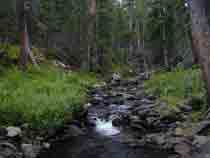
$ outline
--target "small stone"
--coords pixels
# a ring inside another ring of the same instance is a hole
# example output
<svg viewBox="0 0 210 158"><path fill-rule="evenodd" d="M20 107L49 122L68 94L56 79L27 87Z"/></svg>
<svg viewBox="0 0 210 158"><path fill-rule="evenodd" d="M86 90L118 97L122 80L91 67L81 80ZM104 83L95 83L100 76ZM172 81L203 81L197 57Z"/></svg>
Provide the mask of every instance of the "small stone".
<svg viewBox="0 0 210 158"><path fill-rule="evenodd" d="M208 128L210 127L210 121L203 121L199 123L198 123L196 127L192 129L194 130L192 131L193 133L193 135L202 133L204 131Z"/></svg>
<svg viewBox="0 0 210 158"><path fill-rule="evenodd" d="M12 138L13 137L21 136L22 134L22 132L20 128L18 127L8 127L6 128L7 132L7 136Z"/></svg>
<svg viewBox="0 0 210 158"><path fill-rule="evenodd" d="M47 142L43 143L43 147L46 149L48 149L52 146L51 145L50 143L45 143Z"/></svg>
<svg viewBox="0 0 210 158"><path fill-rule="evenodd" d="M200 136L196 135L195 137L194 135L194 139L193 144L199 147L206 144L208 142L210 142L210 137L204 136Z"/></svg>
<svg viewBox="0 0 210 158"><path fill-rule="evenodd" d="M192 149L192 148L189 144L182 142L177 144L174 146L174 148L175 152L179 154L184 158L189 158L192 156L190 156Z"/></svg>
<svg viewBox="0 0 210 158"><path fill-rule="evenodd" d="M83 130L77 126L75 125L71 125L68 127L68 131L65 132L69 132L66 134L71 137L75 137L80 136L85 134Z"/></svg>
<svg viewBox="0 0 210 158"><path fill-rule="evenodd" d="M120 81L121 79L121 75L117 73L114 73L112 76L112 81Z"/></svg>
<svg viewBox="0 0 210 158"><path fill-rule="evenodd" d="M180 106L181 110L185 112L191 112L193 110L191 106L187 105L184 105Z"/></svg>
<svg viewBox="0 0 210 158"><path fill-rule="evenodd" d="M131 125L130 125L132 128L144 133L146 132L146 130L142 125L135 123L131 123Z"/></svg>
<svg viewBox="0 0 210 158"><path fill-rule="evenodd" d="M184 134L184 130L181 128L177 127L175 130L175 135L178 136L183 136Z"/></svg>
<svg viewBox="0 0 210 158"><path fill-rule="evenodd" d="M36 157L40 151L41 149L41 147L39 146L35 146L32 144L21 144L21 148L24 155L24 157L29 158L36 158Z"/></svg>
<svg viewBox="0 0 210 158"><path fill-rule="evenodd" d="M87 109L91 107L93 105L90 103L88 103L84 105L84 109Z"/></svg>

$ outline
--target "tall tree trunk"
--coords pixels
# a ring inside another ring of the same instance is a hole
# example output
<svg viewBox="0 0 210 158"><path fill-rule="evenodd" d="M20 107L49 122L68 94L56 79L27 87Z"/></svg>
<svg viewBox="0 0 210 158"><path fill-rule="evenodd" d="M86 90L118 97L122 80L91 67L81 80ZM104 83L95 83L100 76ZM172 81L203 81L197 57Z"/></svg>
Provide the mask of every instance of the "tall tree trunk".
<svg viewBox="0 0 210 158"><path fill-rule="evenodd" d="M189 39L191 43L191 48L193 59L193 64L199 64L199 59L198 54L199 54L196 46L197 44L198 43L194 40L193 39L192 34L192 30L187 31L189 32L188 35Z"/></svg>
<svg viewBox="0 0 210 158"><path fill-rule="evenodd" d="M129 55L128 58L131 59L133 55L133 50L134 52L133 47L133 33L134 29L133 31L134 18L133 20L134 16L133 14L134 10L134 6L133 2L134 4L133 0L130 0L128 8L129 18L129 30L131 34L129 42L129 47L128 51Z"/></svg>
<svg viewBox="0 0 210 158"><path fill-rule="evenodd" d="M208 100L209 106L210 104L210 32L207 18L206 13L205 7L206 0L192 0L190 6L191 11L192 29L192 37L194 45L196 48L196 53L198 53L196 57L199 57L199 62L202 68L203 75L204 79L206 82L207 88Z"/></svg>
<svg viewBox="0 0 210 158"><path fill-rule="evenodd" d="M29 48L30 50L29 41L29 37L27 29L27 25L24 19L24 27L20 34L21 46L21 50L19 60L19 65L22 70L26 70L29 56Z"/></svg>
<svg viewBox="0 0 210 158"><path fill-rule="evenodd" d="M96 0L88 0L89 10L88 17L89 15L88 28L88 36L87 40L88 38L87 46L88 50L86 51L88 51L87 58L88 70L91 71L93 70L93 65L97 63L93 62L96 57L96 43L95 39L96 39L95 35L95 31L96 15Z"/></svg>

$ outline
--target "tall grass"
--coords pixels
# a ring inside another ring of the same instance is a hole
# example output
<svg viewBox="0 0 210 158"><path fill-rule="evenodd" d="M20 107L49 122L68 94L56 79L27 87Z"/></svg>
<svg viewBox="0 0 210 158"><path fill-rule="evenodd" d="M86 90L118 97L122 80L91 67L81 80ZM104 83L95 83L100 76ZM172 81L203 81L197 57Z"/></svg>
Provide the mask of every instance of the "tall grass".
<svg viewBox="0 0 210 158"><path fill-rule="evenodd" d="M198 69L189 69L185 70L181 68L178 68L171 72L160 72L153 75L150 80L146 81L144 85L146 89L147 93L151 93L158 96L163 100L168 102L170 105L175 106L181 102L182 102L187 99L192 98L196 98L201 100L205 100L205 95L206 93L203 80L201 76L201 71Z"/></svg>
<svg viewBox="0 0 210 158"><path fill-rule="evenodd" d="M61 125L64 121L73 117L75 113L81 109L81 105L86 101L87 95L87 88L98 81L94 75L76 72L66 73L62 71L55 68L43 66L42 65L41 70L36 70L32 68L27 72L21 72L16 68L12 68L1 73L0 82L0 125L21 125L26 123L32 128L38 129L49 128Z"/></svg>

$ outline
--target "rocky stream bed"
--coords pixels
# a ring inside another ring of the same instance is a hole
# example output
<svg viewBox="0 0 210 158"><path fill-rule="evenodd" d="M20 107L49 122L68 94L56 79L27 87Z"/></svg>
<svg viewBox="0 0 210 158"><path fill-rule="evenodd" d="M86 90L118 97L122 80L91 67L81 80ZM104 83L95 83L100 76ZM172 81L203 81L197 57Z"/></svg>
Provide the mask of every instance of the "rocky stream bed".
<svg viewBox="0 0 210 158"><path fill-rule="evenodd" d="M96 85L94 89L90 90L90 102L85 105L85 109L81 117L67 124L59 130L45 142L38 145L18 143L18 136L21 132L18 128L4 129L0 130L0 158L20 157L32 158L38 156L40 158L56 158L58 157L67 158L135 158L139 157L144 158L154 158L158 157L165 158L206 158L210 157L210 138L201 134L204 130L210 126L210 120L205 120L198 123L192 123L189 118L192 109L190 105L185 104L178 109L174 109L170 107L165 103L160 101L154 96L145 94L143 85L144 75L141 75L134 78L123 80L120 78L116 78L104 86ZM14 132L10 135L8 135L9 132Z"/></svg>

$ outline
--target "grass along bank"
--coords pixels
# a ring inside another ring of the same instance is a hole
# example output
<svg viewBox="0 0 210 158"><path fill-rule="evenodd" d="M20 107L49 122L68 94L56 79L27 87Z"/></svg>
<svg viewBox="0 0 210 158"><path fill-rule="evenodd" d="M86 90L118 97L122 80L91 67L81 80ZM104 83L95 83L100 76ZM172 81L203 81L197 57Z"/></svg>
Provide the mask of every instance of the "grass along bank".
<svg viewBox="0 0 210 158"><path fill-rule="evenodd" d="M19 126L24 124L28 124L30 128L38 130L58 127L63 124L67 120L72 119L77 112L80 111L82 106L85 102L87 98L87 88L98 82L94 74L90 74L79 72L69 72L67 73L57 68L44 65L46 66L41 66L40 71L32 68L26 72L22 72L15 68L6 69L5 71L1 71L0 86L0 126Z"/></svg>
<svg viewBox="0 0 210 158"><path fill-rule="evenodd" d="M152 75L151 79L147 81L146 81L144 85L147 93L152 94L158 96L161 100L166 102L173 108L175 108L182 104L187 100L191 100L192 105L195 110L195 111L199 111L205 108L206 93L204 86L204 83L201 77L201 72L199 68L189 69L177 68L173 71L169 72L158 72Z"/></svg>

